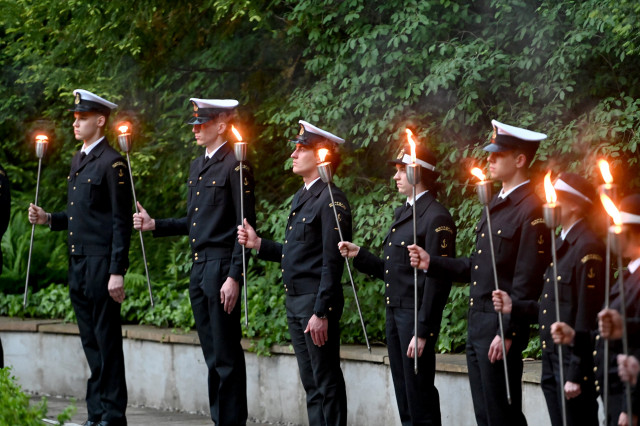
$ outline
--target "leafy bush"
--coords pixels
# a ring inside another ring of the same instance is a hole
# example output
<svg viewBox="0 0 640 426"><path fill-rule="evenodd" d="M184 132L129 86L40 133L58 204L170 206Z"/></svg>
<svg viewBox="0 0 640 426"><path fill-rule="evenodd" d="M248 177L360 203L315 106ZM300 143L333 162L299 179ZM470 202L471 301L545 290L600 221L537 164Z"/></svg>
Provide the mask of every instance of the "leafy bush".
<svg viewBox="0 0 640 426"><path fill-rule="evenodd" d="M30 406L28 396L22 392L21 388L15 381L15 377L11 376L11 369L8 367L0 369L0 424L6 425L38 426L42 425L41 419L46 417L47 413L47 401L44 397L39 404L34 406ZM76 410L74 402L67 408L56 418L61 425L70 420Z"/></svg>

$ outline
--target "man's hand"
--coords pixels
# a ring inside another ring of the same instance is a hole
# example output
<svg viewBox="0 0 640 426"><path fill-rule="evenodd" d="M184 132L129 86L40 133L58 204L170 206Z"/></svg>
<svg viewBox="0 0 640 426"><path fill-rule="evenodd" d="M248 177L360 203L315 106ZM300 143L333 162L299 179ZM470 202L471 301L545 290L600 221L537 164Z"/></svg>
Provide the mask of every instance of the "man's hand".
<svg viewBox="0 0 640 426"><path fill-rule="evenodd" d="M509 295L509 294L502 290L494 290L492 293L492 298L495 310L504 314L510 314L512 311L512 300Z"/></svg>
<svg viewBox="0 0 640 426"><path fill-rule="evenodd" d="M621 412L618 421L618 426L629 426L627 412ZM633 426L637 426L638 424L638 416L634 414L633 417Z"/></svg>
<svg viewBox="0 0 640 426"><path fill-rule="evenodd" d="M575 337L575 331L572 327L567 324L563 322L556 322L551 325L551 332L552 338L555 344L571 344Z"/></svg>
<svg viewBox="0 0 640 426"><path fill-rule="evenodd" d="M220 293L221 304L225 305L224 306L224 311L229 314L233 311L239 295L239 284L234 278L228 277L225 281L221 288Z"/></svg>
<svg viewBox="0 0 640 426"><path fill-rule="evenodd" d="M240 226L237 227L237 237L239 243L247 248L251 249L255 249L259 252L261 245L261 238L257 236L255 230L248 222L245 217L244 222L244 227Z"/></svg>
<svg viewBox="0 0 640 426"><path fill-rule="evenodd" d="M422 248L416 245L412 244L407 247L409 251L411 267L427 270L429 266L430 262L430 255Z"/></svg>
<svg viewBox="0 0 640 426"><path fill-rule="evenodd" d="M133 225L136 230L149 231L155 230L155 220L150 217L150 216L140 203L141 202L137 202L138 209L139 213L133 213Z"/></svg>
<svg viewBox="0 0 640 426"><path fill-rule="evenodd" d="M599 331L602 337L608 339L622 339L622 330L623 326L622 322L622 318L619 312L615 310L611 309L604 309L598 313L598 321Z"/></svg>
<svg viewBox="0 0 640 426"><path fill-rule="evenodd" d="M305 333L310 333L313 341L315 345L321 347L327 342L328 338L328 319L324 318L325 319L318 318L315 314L312 315L304 332Z"/></svg>
<svg viewBox="0 0 640 426"><path fill-rule="evenodd" d="M31 224L47 224L47 216L45 211L41 207L37 206L31 203L28 209L28 219Z"/></svg>
<svg viewBox="0 0 640 426"><path fill-rule="evenodd" d="M618 373L622 381L628 382L632 385L636 385L638 374L640 371L640 364L638 360L635 356L629 356L622 354L618 354L617 357L618 369Z"/></svg>
<svg viewBox="0 0 640 426"><path fill-rule="evenodd" d="M111 274L108 284L108 289L109 293L113 300L118 303L122 303L125 298L124 283L124 277L121 275Z"/></svg>
<svg viewBox="0 0 640 426"><path fill-rule="evenodd" d="M346 241L342 241L338 243L338 247L342 256L345 257L352 258L356 257L359 252L360 248L360 247L351 242Z"/></svg>
<svg viewBox="0 0 640 426"><path fill-rule="evenodd" d="M567 381L564 386L564 390L566 398L567 399L571 399L576 397L580 395L581 393L581 388L580 384L574 382L568 381Z"/></svg>
<svg viewBox="0 0 640 426"><path fill-rule="evenodd" d="M407 352L407 356L412 359L414 358L415 350L415 336L413 336L408 348ZM422 338L418 337L418 357L421 357L426 343L426 338Z"/></svg>
<svg viewBox="0 0 640 426"><path fill-rule="evenodd" d="M489 348L488 357L491 363L494 363L499 360L503 360L502 347L502 342L501 337L497 335L493 340ZM505 339L505 346L507 355L512 343L512 339Z"/></svg>

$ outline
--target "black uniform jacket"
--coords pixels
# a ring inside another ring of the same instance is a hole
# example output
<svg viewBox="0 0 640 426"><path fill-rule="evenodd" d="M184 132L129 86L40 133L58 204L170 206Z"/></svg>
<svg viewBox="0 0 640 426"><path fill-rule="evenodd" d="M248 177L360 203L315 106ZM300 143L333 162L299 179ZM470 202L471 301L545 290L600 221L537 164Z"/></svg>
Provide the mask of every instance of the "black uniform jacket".
<svg viewBox="0 0 640 426"><path fill-rule="evenodd" d="M611 340L609 345L610 349L609 364L608 368L604 368L604 339L600 338L600 334L596 334L596 353L597 375L599 382L603 384L603 375L605 370L608 371L609 377L610 394L618 394L624 392L624 384L620 379L618 374L617 359L617 354L623 354L622 340ZM632 274L624 273L624 280L626 315L628 324L640 321L640 267ZM610 299L610 308L620 312L621 308L620 289L618 279L614 282L612 277L612 285ZM640 347L637 346L640 342L637 336L629 335L629 355L640 355L639 352Z"/></svg>
<svg viewBox="0 0 640 426"><path fill-rule="evenodd" d="M240 203L241 197L244 196L244 214L250 224L255 225L255 204L253 176L250 165L243 161L243 188L240 190L240 166L234 154L232 145L227 141L209 160L205 161L205 154L191 162L188 180L187 217L156 220L155 236L188 235L194 262L204 262L207 258L216 259L231 257L231 263L228 276L239 282L242 278L242 247L237 241L237 226L241 224Z"/></svg>
<svg viewBox="0 0 640 426"><path fill-rule="evenodd" d="M570 325L581 336L590 336L597 328L597 315L602 306L604 298L605 264L605 248L603 243L589 228L588 224L583 220L574 225L564 240L558 237L556 246L557 260L557 272L560 313L560 320ZM550 263L544 276L544 286L539 308L540 337L543 351L555 352L556 348L551 335L551 326L556 320L553 268ZM574 346L566 346L563 354L565 361L569 366L565 380L581 383L585 377L591 377L593 369L593 351L590 339L576 339Z"/></svg>
<svg viewBox="0 0 640 426"><path fill-rule="evenodd" d="M72 160L71 170L68 179L68 195L66 211L53 213L51 217L51 230L68 230L68 248L70 256L110 256L109 274L124 275L129 265L128 256L132 225L132 202L130 177L126 162L120 154L110 146L106 138L99 142L81 161L81 152L76 153Z"/></svg>
<svg viewBox="0 0 640 426"><path fill-rule="evenodd" d="M288 295L317 294L314 312L329 314L334 307L343 304L341 280L345 262L338 249L338 244L340 240L328 187L320 178L307 191L299 190L294 196L285 234L284 244L263 239L258 257L265 260L281 262L284 288ZM350 206L344 193L332 183L331 186L342 233L345 240L350 240L352 235Z"/></svg>
<svg viewBox="0 0 640 426"><path fill-rule="evenodd" d="M384 281L386 302L387 307L414 308L414 269L410 264L407 246L413 244L413 210L404 205L396 209L393 222L384 242L383 260L362 247L354 260L354 267ZM416 228L417 244L434 255L446 257L455 257L456 228L453 219L447 209L437 202L431 193L427 192L416 201ZM423 270L418 270L418 296L419 300L418 325L418 336L423 338L436 336L439 334L443 310L451 288L451 279L442 279L428 278Z"/></svg>
<svg viewBox="0 0 640 426"><path fill-rule="evenodd" d="M535 193L532 183L528 182L516 188L504 199L494 196L489 206L499 288L509 293L514 302L539 300L543 283L543 273L550 260L550 232L546 226L542 217L542 203ZM492 292L495 288L492 266L488 226L485 208L476 229L476 245L474 253L468 258L449 258L432 256L428 272L430 276L452 279L457 282L470 282L470 309L486 312L495 312L492 301ZM513 338L517 336L527 339L530 321L522 321L512 320L511 315L504 315L505 338Z"/></svg>

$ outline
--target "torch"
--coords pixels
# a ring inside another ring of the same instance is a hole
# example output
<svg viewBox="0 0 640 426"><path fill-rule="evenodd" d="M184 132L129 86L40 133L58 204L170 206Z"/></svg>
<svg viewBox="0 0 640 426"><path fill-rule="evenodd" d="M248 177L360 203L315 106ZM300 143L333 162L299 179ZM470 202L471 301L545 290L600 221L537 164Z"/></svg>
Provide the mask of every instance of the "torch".
<svg viewBox="0 0 640 426"><path fill-rule="evenodd" d="M46 152L48 145L48 137L44 134L39 134L35 136L35 143L36 155L38 158L38 163L37 180L34 205L38 206L38 196L40 180L42 159ZM32 226L27 267L23 303L23 308L26 307L27 302L28 288L31 260L35 228L35 222Z"/></svg>
<svg viewBox="0 0 640 426"><path fill-rule="evenodd" d="M331 187L332 178L333 178L331 166L331 162L325 161L325 159L329 149L323 148L318 150L318 156L321 163L317 165L318 172L323 182L326 183L328 188L335 219L340 240L344 241L339 219ZM353 291L356 304L367 347L370 353L371 349L360 305L349 262L347 257L345 257L345 262Z"/></svg>
<svg viewBox="0 0 640 426"><path fill-rule="evenodd" d="M490 249L495 289L499 291L495 253L492 235L492 229L490 217L489 203L490 203L492 195L491 187L492 181L485 180L485 174L478 168L473 168L470 172L480 180L480 182L476 183L476 190L479 200L485 207L485 212L487 220L488 234L490 245ZM509 404L511 404L511 398L507 359L507 353L504 335L503 317L502 312L498 312L499 326L501 341L507 398Z"/></svg>
<svg viewBox="0 0 640 426"><path fill-rule="evenodd" d="M621 245L619 237L622 232L622 222L621 215L611 198L604 194L600 194L601 201L606 211L613 221L614 225L609 227L609 232L612 244L617 250L618 278L618 283L620 294L620 301L621 303L620 312L622 319L622 334L623 354L629 355L628 344L627 326L626 319L626 298L622 270L623 266L622 261ZM631 388L628 380L625 384L625 389L628 418L632 424ZM608 375L608 365L605 365L604 375Z"/></svg>
<svg viewBox="0 0 640 426"><path fill-rule="evenodd" d="M613 178L610 172L609 163L605 160L601 159L598 164L601 174L605 183L599 186L599 193L607 196L609 199L614 200L617 198L617 186L613 182ZM607 231L606 246L606 263L605 286L605 309L608 309L610 304L610 278L611 256L611 233ZM608 385L609 379L608 374L604 374L603 404L605 416L608 411ZM609 366L609 340L605 339L603 344L604 346L604 365ZM607 229L612 225L610 216L607 216Z"/></svg>
<svg viewBox="0 0 640 426"><path fill-rule="evenodd" d="M237 161L239 161L239 173L240 195L240 224L244 229L244 204L243 173L243 163L246 159L246 153L247 143L243 141L242 137L238 130L232 125L231 129L238 141L234 144L235 156ZM242 249L243 284L244 294L245 318L245 326L248 326L248 307L246 263L246 256L244 246Z"/></svg>
<svg viewBox="0 0 640 426"><path fill-rule="evenodd" d="M126 154L131 185L134 201L134 205L136 214L139 213L133 178L131 168L129 153L132 146L132 136L131 132L132 128L132 124L128 122L120 122L117 127L120 133L118 137L119 146ZM151 306L154 307L154 300L150 280L144 243L142 232L140 228L139 233L140 241L144 264Z"/></svg>
<svg viewBox="0 0 640 426"><path fill-rule="evenodd" d="M421 169L416 163L416 157L415 150L416 144L413 138L413 134L410 129L406 129L407 138L411 149L411 164L406 165L406 173L408 182L412 185L412 200L413 198L412 209L413 237L413 244L417 246L416 213L416 185L421 181ZM417 267L414 267L414 353L414 374L418 375L418 292L417 279L418 271Z"/></svg>
<svg viewBox="0 0 640 426"><path fill-rule="evenodd" d="M558 281L556 245L555 237L555 230L560 222L561 207L557 202L557 196L550 179L551 173L550 171L545 175L544 182L545 194L547 203L543 204L543 215L545 223L550 230L552 249L552 266L554 282L555 312L556 310L556 322L560 322L560 311ZM562 415L562 422L564 426L567 426L566 413L566 399L564 396L564 376L563 353L563 344L557 344L559 361L560 388Z"/></svg>

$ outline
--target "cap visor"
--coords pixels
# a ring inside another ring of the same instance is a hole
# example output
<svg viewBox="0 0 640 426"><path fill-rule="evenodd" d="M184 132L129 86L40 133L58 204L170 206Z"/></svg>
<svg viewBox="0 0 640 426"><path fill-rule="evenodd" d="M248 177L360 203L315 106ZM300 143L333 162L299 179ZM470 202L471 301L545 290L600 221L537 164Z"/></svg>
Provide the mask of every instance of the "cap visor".
<svg viewBox="0 0 640 426"><path fill-rule="evenodd" d="M186 124L193 125L198 124L202 124L207 122L211 120L211 118L209 117L193 117L189 119Z"/></svg>
<svg viewBox="0 0 640 426"><path fill-rule="evenodd" d="M510 150L509 148L496 144L489 144L483 148L484 151L491 152L505 152Z"/></svg>

